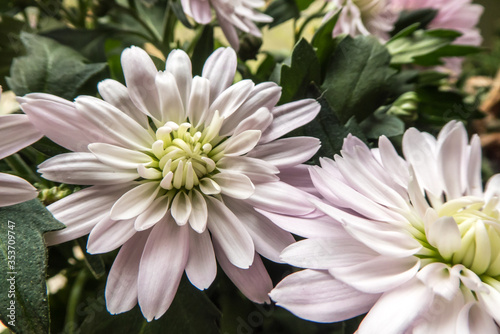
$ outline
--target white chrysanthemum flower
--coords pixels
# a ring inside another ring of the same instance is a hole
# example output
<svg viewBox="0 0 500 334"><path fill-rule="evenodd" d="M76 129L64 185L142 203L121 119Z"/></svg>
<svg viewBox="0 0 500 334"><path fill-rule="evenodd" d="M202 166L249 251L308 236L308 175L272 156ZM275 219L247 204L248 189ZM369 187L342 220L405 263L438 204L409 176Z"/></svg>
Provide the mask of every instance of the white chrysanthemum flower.
<svg viewBox="0 0 500 334"><path fill-rule="evenodd" d="M342 34L347 34L352 36L363 35L374 35L383 40L387 40L397 18L397 14L389 6L390 0L328 0L332 2L332 10L327 13L325 20L333 16L338 10L342 10L337 23L333 31L333 37Z"/></svg>
<svg viewBox="0 0 500 334"><path fill-rule="evenodd" d="M237 29L261 38L261 32L254 22L268 23L273 21L272 17L264 14L255 9L265 6L265 1L261 0L182 0L181 2L185 13L197 22L201 24L208 24L212 19L212 7L214 10L219 24L231 46L237 50L239 49L239 41Z"/></svg>
<svg viewBox="0 0 500 334"><path fill-rule="evenodd" d="M26 115L0 115L0 160L22 149L39 140L43 135L37 130L33 126ZM37 197L37 190L27 181L19 177L10 174L0 173L0 207L9 206L33 199ZM0 87L0 95L2 92L1 85Z"/></svg>
<svg viewBox="0 0 500 334"><path fill-rule="evenodd" d="M309 232L303 219L267 214L281 225L288 223L297 232L309 238L287 247L282 254L282 259L290 264L309 269L287 276L271 293L271 298L300 317L319 322L341 321L368 312L357 333L498 333L500 321L500 174L492 176L483 193L481 181L481 150L479 137L474 134L469 145L463 124L452 121L444 127L437 138L412 128L406 131L403 140L403 152L406 159L400 158L387 138L381 136L378 149L370 149L358 139L351 136L346 139L340 156L336 156L335 160L323 159L320 167L314 167L310 170L313 182L325 201L315 200L317 207L329 216L312 220Z"/></svg>
<svg viewBox="0 0 500 334"><path fill-rule="evenodd" d="M257 253L279 262L279 252L295 240L290 234L282 230L253 208L266 212L304 214L314 210L312 205L307 206L306 194L279 179L279 173L295 173L304 169L302 163L312 157L319 148L319 140L308 137L277 138L313 119L321 108L316 101L309 99L274 107L280 97L281 88L272 82L255 85L251 80L244 80L232 85L237 63L235 51L229 48L216 50L205 64L202 77L192 77L190 60L185 52L176 49L168 56L165 72L158 72L150 57L141 49L134 47L123 51L122 62L127 87L111 79L99 83L99 91L104 100L82 95L73 103L48 94L30 94L21 99L21 107L36 126L52 140L74 152L56 156L40 164L39 170L45 178L60 182L90 186L47 207L68 228L45 235L49 244L61 243L90 233L87 248L90 253L105 253L122 246L110 272L106 288L107 307L112 314L129 310L138 302L146 319L159 318L170 307L184 270L192 284L201 289L209 287L216 275L216 258L225 272L248 298L256 302L267 302L272 283Z"/></svg>

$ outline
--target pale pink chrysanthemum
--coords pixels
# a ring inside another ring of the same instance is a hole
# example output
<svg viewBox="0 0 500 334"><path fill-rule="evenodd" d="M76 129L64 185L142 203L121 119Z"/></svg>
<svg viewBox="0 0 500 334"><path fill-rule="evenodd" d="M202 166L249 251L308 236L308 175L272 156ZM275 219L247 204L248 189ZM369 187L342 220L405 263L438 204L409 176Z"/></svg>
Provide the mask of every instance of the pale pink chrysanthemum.
<svg viewBox="0 0 500 334"><path fill-rule="evenodd" d="M403 10L415 10L428 8L438 10L436 17L428 25L428 29L448 29L460 32L462 35L454 41L454 44L461 45L466 45L477 46L481 45L483 39L477 26L484 10L483 6L477 4L473 4L471 0L391 0L392 10L399 12ZM444 68L450 70L456 74L460 74L463 58L455 57L450 58L446 58Z"/></svg>
<svg viewBox="0 0 500 334"><path fill-rule="evenodd" d="M397 14L389 7L389 0L329 0L332 4L333 9L326 14L325 19L326 20L333 16L338 10L342 10L333 32L334 37L341 34L347 34L352 36L363 35L374 35L378 37L382 40L388 40L389 36L389 32L393 29L393 26L397 18Z"/></svg>
<svg viewBox="0 0 500 334"><path fill-rule="evenodd" d="M295 233L302 232L308 238L285 248L281 258L290 264L308 269L287 276L270 294L272 299L300 317L319 322L333 322L345 320L368 312L356 333L495 333L499 331L500 315L500 174L493 176L488 182L483 193L481 181L481 149L479 137L474 135L469 144L464 124L452 121L444 127L437 138L413 128L406 131L403 138L404 159L400 157L388 139L381 136L378 149L370 149L356 137L350 136L345 140L341 154L333 159L323 159L320 166L310 168L312 181L324 200L315 200L316 206L327 215L312 220L308 231L306 219L288 217L274 214L266 214L280 225L290 224Z"/></svg>
<svg viewBox="0 0 500 334"><path fill-rule="evenodd" d="M144 315L149 321L165 313L172 301L184 271L193 285L200 289L208 288L216 276L216 258L224 271L248 298L256 302L267 302L272 283L258 254L278 262L281 250L294 241L293 237L259 213L254 208L264 212L306 214L316 209L307 203L305 193L280 180L280 173L295 173L303 168L301 164L313 156L319 147L319 140L309 137L278 138L313 119L319 111L320 105L312 99L302 100L275 107L281 95L281 88L272 82L257 84L245 79L232 85L237 65L236 53L230 48L216 50L205 63L202 76L192 77L190 58L181 50L173 50L168 57L165 72L158 72L150 57L141 48L134 47L124 50L121 60L127 87L111 79L99 83L99 91L104 100L88 96L80 96L72 102L47 94L30 94L21 99L21 107L39 129L55 142L74 152L53 157L38 166L42 176L53 181L90 186L47 207L68 228L45 235L49 245L77 238L89 233L87 251L91 253L105 253L122 246L109 274L106 289L107 308L112 313L126 312L138 302Z"/></svg>
<svg viewBox="0 0 500 334"><path fill-rule="evenodd" d="M43 136L30 122L26 115L16 114L0 115L0 160L28 146L37 141ZM16 204L36 198L38 193L35 187L25 180L16 176L4 173L0 173L0 207L8 206ZM0 95L2 91L0 86Z"/></svg>
<svg viewBox="0 0 500 334"><path fill-rule="evenodd" d="M197 22L201 24L207 24L211 22L212 18L212 9L214 10L220 26L230 44L234 49L239 50L239 45L238 30L251 34L261 38L261 32L254 22L267 23L272 22L273 18L256 10L256 8L260 8L265 5L265 1L261 0L182 0L181 2L185 13Z"/></svg>

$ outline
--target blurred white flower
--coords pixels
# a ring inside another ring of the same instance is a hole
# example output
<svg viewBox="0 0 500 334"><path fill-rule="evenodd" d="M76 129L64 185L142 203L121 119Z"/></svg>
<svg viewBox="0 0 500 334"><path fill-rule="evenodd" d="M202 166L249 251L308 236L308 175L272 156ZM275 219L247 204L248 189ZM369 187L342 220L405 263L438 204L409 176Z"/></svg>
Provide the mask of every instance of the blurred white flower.
<svg viewBox="0 0 500 334"><path fill-rule="evenodd" d="M312 220L308 231L305 219L272 214L266 215L282 226L288 220L292 226L300 226L298 233L309 238L287 247L282 254L282 259L290 264L309 269L289 275L270 293L271 298L300 317L319 322L333 322L345 320L368 312L356 333L495 333L499 332L500 282L500 174L492 176L483 193L481 179L481 150L479 137L474 135L469 144L464 124L452 121L444 127L437 138L413 128L408 130L403 137L403 151L405 159L401 158L387 138L381 136L378 149L370 149L356 137L350 136L346 139L340 156L322 160L321 167L311 167L310 172L315 186L324 199L315 201L316 206L328 216Z"/></svg>
<svg viewBox="0 0 500 334"><path fill-rule="evenodd" d="M256 8L260 8L265 5L265 1L261 0L182 0L181 2L185 13L197 22L201 24L207 24L211 22L212 18L212 9L214 10L219 24L231 46L238 51L239 45L238 30L251 34L261 38L261 32L254 22L267 23L272 22L272 18L256 10Z"/></svg>
<svg viewBox="0 0 500 334"><path fill-rule="evenodd" d="M303 172L303 162L311 158L319 148L319 140L311 137L278 138L313 119L321 108L315 100L307 99L275 107L281 95L281 88L272 82L255 85L251 80L244 80L232 85L237 65L236 53L230 48L216 50L205 63L202 77L192 77L190 60L185 52L176 49L168 56L165 72L158 72L150 57L141 49L133 47L122 52L122 63L127 87L111 79L101 82L98 88L103 100L88 96L79 96L73 103L48 94L30 94L21 99L21 107L37 127L52 140L74 152L53 157L38 166L42 176L53 181L90 186L47 207L68 228L44 235L49 244L61 243L90 233L87 248L90 253L105 253L122 246L109 274L106 290L107 307L112 314L131 310L137 302L148 321L163 315L172 302L184 270L193 285L200 289L209 288L216 275L216 258L224 271L248 298L256 302L267 302L272 283L258 253L274 261L279 261L279 253L294 240L292 236L278 227L253 208L278 213L307 214L316 208L306 200L307 194L280 180L279 173Z"/></svg>

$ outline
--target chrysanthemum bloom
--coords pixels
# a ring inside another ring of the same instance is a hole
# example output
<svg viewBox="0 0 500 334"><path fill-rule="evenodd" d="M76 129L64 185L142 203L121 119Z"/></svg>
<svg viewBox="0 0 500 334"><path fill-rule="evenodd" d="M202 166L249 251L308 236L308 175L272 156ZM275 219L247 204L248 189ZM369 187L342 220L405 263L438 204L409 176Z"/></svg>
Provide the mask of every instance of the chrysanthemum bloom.
<svg viewBox="0 0 500 334"><path fill-rule="evenodd" d="M0 115L0 160L39 140L43 135L36 129L33 126L26 115L14 114L10 115ZM10 174L0 173L0 207L12 205L33 199L37 197L37 190L27 181L19 177ZM0 86L0 95L2 91Z"/></svg>
<svg viewBox="0 0 500 334"><path fill-rule="evenodd" d="M331 0L333 9L326 14L325 20L330 19L340 8L342 11L333 32L334 37L340 34L347 34L352 36L363 35L374 35L378 37L382 40L387 40L397 18L397 14L389 7L389 0Z"/></svg>
<svg viewBox="0 0 500 334"><path fill-rule="evenodd" d="M341 321L368 312L357 333L498 333L500 320L500 221L499 213L500 174L492 176L483 193L481 181L481 150L479 138L474 135L469 144L463 124L452 121L444 127L437 138L413 128L406 131L403 140L403 152L406 159L401 158L387 138L381 136L378 149L370 149L357 138L351 136L346 139L341 154L333 159L323 159L320 167L313 167L310 171L314 184L325 200L314 201L318 208L331 217L330 221L323 217L313 222L309 238L287 247L282 254L282 259L293 265L307 269L288 276L271 292L271 298L300 317L319 322L332 322ZM279 224L288 217L271 214Z"/></svg>
<svg viewBox="0 0 500 334"><path fill-rule="evenodd" d="M90 186L47 207L57 219L67 225L66 229L45 235L48 244L60 243L89 233L87 251L91 253L105 253L122 246L109 274L106 289L107 308L112 314L129 310L138 302L146 319L159 318L171 304L184 270L193 285L200 289L206 289L216 276L216 258L224 271L248 298L256 302L267 302L272 283L257 253L279 262L279 253L295 239L253 209L258 208L265 212L305 214L315 209L313 205L304 206L306 194L279 179L279 173L293 174L304 170L302 163L314 155L319 147L319 140L308 137L277 138L313 119L321 108L316 101L308 99L275 107L282 89L270 81L256 85L250 80L244 80L232 85L237 63L236 55L233 49L217 49L207 61L201 77L192 78L190 61L186 53L177 49L168 56L165 72L158 72L150 57L141 49L134 47L123 51L122 63L127 87L111 79L99 83L99 91L104 100L88 96L77 97L74 103L47 94L30 94L21 99L21 106L33 123L55 142L75 152L53 157L38 166L42 176L53 181Z"/></svg>
<svg viewBox="0 0 500 334"><path fill-rule="evenodd" d="M273 21L272 17L264 14L255 9L265 6L265 1L261 0L182 0L181 2L185 13L197 22L201 24L208 24L212 19L212 13L211 9L213 8L220 26L231 46L237 50L239 49L239 45L238 30L251 34L261 38L261 32L254 22L268 23Z"/></svg>
<svg viewBox="0 0 500 334"><path fill-rule="evenodd" d="M477 26L484 9L481 5L471 3L471 0L391 0L391 6L394 11L413 10L424 9L428 8L438 10L436 17L428 25L428 29L450 29L462 33L462 36L455 40L453 44L464 45L479 46L482 42L482 37ZM446 67L457 74L461 72L461 66L463 58L454 57L446 59Z"/></svg>

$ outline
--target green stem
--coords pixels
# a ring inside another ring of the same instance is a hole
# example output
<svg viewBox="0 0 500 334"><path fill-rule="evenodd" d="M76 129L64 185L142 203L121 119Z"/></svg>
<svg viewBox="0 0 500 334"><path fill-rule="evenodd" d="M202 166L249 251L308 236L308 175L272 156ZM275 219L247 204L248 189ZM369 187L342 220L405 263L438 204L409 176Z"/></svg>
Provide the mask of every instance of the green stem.
<svg viewBox="0 0 500 334"><path fill-rule="evenodd" d="M41 181L34 171L27 165L20 155L16 153L8 157L4 158L5 161L12 170L18 175L22 177L28 181L32 183L36 183Z"/></svg>
<svg viewBox="0 0 500 334"><path fill-rule="evenodd" d="M75 333L76 327L76 316L77 310L85 284L89 276L85 267L79 273L71 290L66 310L66 314L65 325L68 334L72 334Z"/></svg>
<svg viewBox="0 0 500 334"><path fill-rule="evenodd" d="M304 22L301 26L299 30L295 35L295 42L297 42L300 37L303 33L307 24L308 24L314 19L319 18L324 16L324 14L323 12L326 7L328 4L329 3L325 3L320 9L311 15L306 18Z"/></svg>

